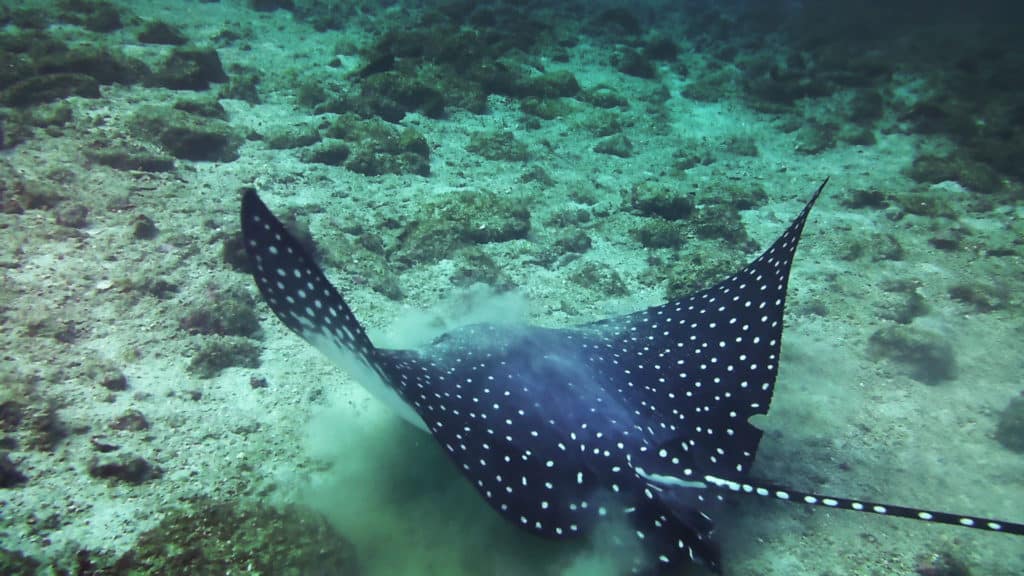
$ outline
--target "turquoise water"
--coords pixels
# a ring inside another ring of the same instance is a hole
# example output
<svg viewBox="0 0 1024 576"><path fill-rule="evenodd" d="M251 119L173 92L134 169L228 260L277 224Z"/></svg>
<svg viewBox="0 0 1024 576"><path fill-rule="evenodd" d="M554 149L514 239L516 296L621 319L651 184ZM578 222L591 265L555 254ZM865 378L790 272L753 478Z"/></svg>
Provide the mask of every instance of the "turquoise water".
<svg viewBox="0 0 1024 576"><path fill-rule="evenodd" d="M1024 48L1014 27L1023 15L1015 3L895 2L869 9L842 2L457 2L223 1L0 2L0 209L0 573L148 574L209 573L420 575L623 574L635 549L628 521L614 516L586 539L555 543L523 532L490 509L429 436L406 424L275 319L257 291L239 244L239 190L251 186L305 241L379 346L414 348L456 326L495 319L562 328L641 310L705 287L735 272L775 240L826 176L832 180L807 223L792 272L777 386L752 476L798 490L1024 522L1021 314ZM715 518L726 574L1024 574L1024 542L1018 537L747 497L732 497ZM681 566L673 574L703 574L701 566Z"/></svg>

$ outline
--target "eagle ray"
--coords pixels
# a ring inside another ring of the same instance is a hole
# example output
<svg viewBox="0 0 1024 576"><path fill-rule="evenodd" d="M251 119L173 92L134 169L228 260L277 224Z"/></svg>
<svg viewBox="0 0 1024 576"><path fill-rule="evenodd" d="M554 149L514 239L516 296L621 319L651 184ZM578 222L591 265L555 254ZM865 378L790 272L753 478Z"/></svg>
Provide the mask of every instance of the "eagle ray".
<svg viewBox="0 0 1024 576"><path fill-rule="evenodd" d="M720 573L720 552L712 536L712 515L725 495L731 492L1022 535L1023 524L808 493L753 480L749 474L763 433L748 420L769 410L777 376L786 292L791 265L807 216L827 183L826 178L782 235L760 256L736 274L703 291L631 314L570 328L477 324L455 329L416 351L376 348L349 307L308 254L251 189L243 191L241 217L243 240L258 288L273 312L285 325L345 369L357 368L355 378L408 422L430 433L491 507L516 526L547 538L566 539L583 535L612 512L626 517L645 555L633 561L632 572L663 573L671 567L693 559Z"/></svg>

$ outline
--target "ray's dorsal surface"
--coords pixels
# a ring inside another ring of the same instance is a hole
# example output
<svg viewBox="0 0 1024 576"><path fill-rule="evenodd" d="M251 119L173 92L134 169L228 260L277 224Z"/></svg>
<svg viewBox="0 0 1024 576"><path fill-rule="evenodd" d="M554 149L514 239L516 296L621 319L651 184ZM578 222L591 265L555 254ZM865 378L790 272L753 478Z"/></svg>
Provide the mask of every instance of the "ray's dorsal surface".
<svg viewBox="0 0 1024 576"><path fill-rule="evenodd" d="M1024 533L1020 524L816 495L755 482L748 477L762 434L748 419L768 411L778 370L786 292L791 265L806 218L826 183L822 183L804 208L773 245L741 271L714 286L681 299L629 315L567 329L480 324L453 330L421 350L389 350L375 347L348 306L311 259L251 189L243 192L241 220L244 241L259 289L273 312L292 330L344 368L407 421L430 432L484 499L510 522L546 538L572 538L589 532L606 515L626 517L645 554L633 562L633 572L660 572L690 559L720 571L720 555L712 535L714 508L729 491L1018 534Z"/></svg>

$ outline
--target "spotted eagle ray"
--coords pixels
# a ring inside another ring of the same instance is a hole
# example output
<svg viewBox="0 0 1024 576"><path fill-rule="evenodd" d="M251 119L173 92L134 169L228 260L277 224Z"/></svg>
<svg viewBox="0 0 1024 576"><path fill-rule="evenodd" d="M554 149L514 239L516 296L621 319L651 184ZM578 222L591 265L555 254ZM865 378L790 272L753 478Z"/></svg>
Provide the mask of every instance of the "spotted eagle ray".
<svg viewBox="0 0 1024 576"><path fill-rule="evenodd" d="M791 264L808 214L827 183L827 178L782 235L759 257L736 274L705 290L640 312L570 328L477 324L452 330L418 351L376 348L345 301L310 256L250 188L242 192L241 223L244 243L258 288L273 312L287 327L343 367L351 368L355 357L359 381L407 421L430 433L490 506L511 523L542 537L565 539L582 536L613 512L626 518L644 554L632 563L632 572L662 574L680 563L696 560L721 573L720 552L712 536L712 514L726 493L737 492L820 506L1024 535L1024 524L809 493L754 480L749 475L763 433L748 420L768 410L774 390L782 338L784 306Z"/></svg>

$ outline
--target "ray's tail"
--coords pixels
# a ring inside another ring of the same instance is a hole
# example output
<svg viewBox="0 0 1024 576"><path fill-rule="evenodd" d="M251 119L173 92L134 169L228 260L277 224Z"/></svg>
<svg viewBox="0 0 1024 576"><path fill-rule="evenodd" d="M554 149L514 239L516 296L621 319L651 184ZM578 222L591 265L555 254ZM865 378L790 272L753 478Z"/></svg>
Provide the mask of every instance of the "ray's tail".
<svg viewBox="0 0 1024 576"><path fill-rule="evenodd" d="M1020 535L1024 535L1024 524L982 517L962 515L945 512L829 496L799 491L771 484L745 481L738 482L714 476L708 475L703 479L712 486L738 493L754 495L810 505L904 518L989 531Z"/></svg>

